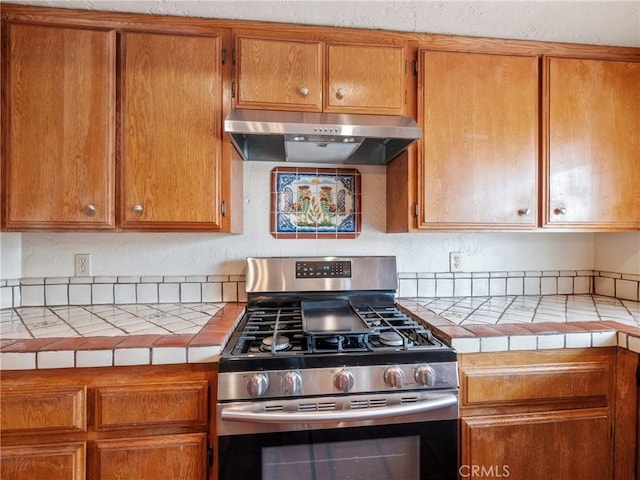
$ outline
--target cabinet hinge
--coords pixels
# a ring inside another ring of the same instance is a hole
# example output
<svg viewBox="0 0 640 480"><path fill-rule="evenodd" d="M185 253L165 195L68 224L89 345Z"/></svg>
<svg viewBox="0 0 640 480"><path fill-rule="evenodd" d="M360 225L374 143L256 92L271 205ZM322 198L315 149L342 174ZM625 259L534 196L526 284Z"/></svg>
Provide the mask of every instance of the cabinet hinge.
<svg viewBox="0 0 640 480"><path fill-rule="evenodd" d="M221 203L221 213L222 217L226 217L227 210L226 206L226 202L223 200Z"/></svg>
<svg viewBox="0 0 640 480"><path fill-rule="evenodd" d="M232 61L232 65L235 65L236 63L236 50L234 49L232 49L231 57Z"/></svg>
<svg viewBox="0 0 640 480"><path fill-rule="evenodd" d="M417 75L418 73L418 64L417 60L414 60L413 63L413 71L414 75Z"/></svg>
<svg viewBox="0 0 640 480"><path fill-rule="evenodd" d="M418 205L419 204L415 203L412 205L413 209L413 215L414 217L418 217L419 213L418 209Z"/></svg>
<svg viewBox="0 0 640 480"><path fill-rule="evenodd" d="M232 98L235 98L235 81L232 81L231 88L231 92Z"/></svg>
<svg viewBox="0 0 640 480"><path fill-rule="evenodd" d="M221 60L223 65L227 64L226 63L227 57L227 53L226 49L222 49L221 54Z"/></svg>
<svg viewBox="0 0 640 480"><path fill-rule="evenodd" d="M214 463L214 452L212 447L208 447L207 452L207 464L209 468L213 467Z"/></svg>

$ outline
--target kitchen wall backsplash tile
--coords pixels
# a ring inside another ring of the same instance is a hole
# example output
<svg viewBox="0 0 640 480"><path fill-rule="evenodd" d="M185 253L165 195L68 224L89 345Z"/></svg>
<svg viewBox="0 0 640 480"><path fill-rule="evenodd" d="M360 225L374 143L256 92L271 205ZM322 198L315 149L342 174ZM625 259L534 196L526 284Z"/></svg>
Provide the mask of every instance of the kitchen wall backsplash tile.
<svg viewBox="0 0 640 480"><path fill-rule="evenodd" d="M92 303L91 298L91 285L85 284L69 284L69 305L88 305Z"/></svg>
<svg viewBox="0 0 640 480"><path fill-rule="evenodd" d="M622 279L617 279L615 282L615 296L618 298L630 300L637 300L639 294L638 290L639 286L639 282L630 280Z"/></svg>
<svg viewBox="0 0 640 480"><path fill-rule="evenodd" d="M92 285L92 304L113 304L115 300L114 299L114 283L100 283Z"/></svg>
<svg viewBox="0 0 640 480"><path fill-rule="evenodd" d="M602 275L599 276L594 278L594 285L595 291L602 295L614 297L615 295L615 287L616 279Z"/></svg>
<svg viewBox="0 0 640 480"><path fill-rule="evenodd" d="M127 304L136 303L136 291L135 284L116 284L114 288L114 295L116 304Z"/></svg>
<svg viewBox="0 0 640 480"><path fill-rule="evenodd" d="M128 276L60 277L9 279L0 280L0 308L10 308L22 306L60 306L69 305L201 302L246 302L244 275ZM565 270L557 271L469 272L399 272L398 277L398 297L478 297L516 295L546 295L595 294L640 302L640 275L588 270Z"/></svg>
<svg viewBox="0 0 640 480"><path fill-rule="evenodd" d="M21 291L21 304L24 306L38 306L45 305L44 286L42 283L38 285L23 284Z"/></svg>

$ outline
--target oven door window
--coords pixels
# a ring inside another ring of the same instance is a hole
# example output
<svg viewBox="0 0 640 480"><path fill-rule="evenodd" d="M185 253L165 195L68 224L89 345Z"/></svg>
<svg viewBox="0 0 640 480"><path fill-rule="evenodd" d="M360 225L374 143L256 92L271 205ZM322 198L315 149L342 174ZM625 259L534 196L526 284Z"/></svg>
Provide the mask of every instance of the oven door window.
<svg viewBox="0 0 640 480"><path fill-rule="evenodd" d="M268 447L263 449L262 458L262 480L297 479L396 479L419 480L419 436L352 441Z"/></svg>
<svg viewBox="0 0 640 480"><path fill-rule="evenodd" d="M376 480L457 480L457 459L458 420L440 420L438 421L318 430L294 431L224 436L218 437L218 466L219 480L273 480L338 480L353 479Z"/></svg>

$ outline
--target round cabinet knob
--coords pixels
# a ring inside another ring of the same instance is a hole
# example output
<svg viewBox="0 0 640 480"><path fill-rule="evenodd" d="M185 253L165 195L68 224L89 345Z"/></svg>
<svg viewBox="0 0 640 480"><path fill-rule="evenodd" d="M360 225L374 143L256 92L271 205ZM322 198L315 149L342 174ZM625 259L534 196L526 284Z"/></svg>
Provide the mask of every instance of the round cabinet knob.
<svg viewBox="0 0 640 480"><path fill-rule="evenodd" d="M401 389L404 385L404 372L398 367L390 367L385 370L384 375L384 379L386 384L394 388Z"/></svg>
<svg viewBox="0 0 640 480"><path fill-rule="evenodd" d="M283 378L282 384L283 392L287 394L294 395L301 393L302 387L302 380L300 374L296 372L287 372Z"/></svg>
<svg viewBox="0 0 640 480"><path fill-rule="evenodd" d="M529 208L524 208L526 209L522 209L518 210L518 215L522 216L526 216L530 215L531 211Z"/></svg>
<svg viewBox="0 0 640 480"><path fill-rule="evenodd" d="M305 86L304 86L300 88L299 91L301 95L306 96L309 94L309 88Z"/></svg>
<svg viewBox="0 0 640 480"><path fill-rule="evenodd" d="M336 92L336 97L340 99L344 98L346 95L346 89L342 88L338 88Z"/></svg>
<svg viewBox="0 0 640 480"><path fill-rule="evenodd" d="M567 213L567 209L564 207L560 208L558 208L554 210L554 213L557 215L564 215Z"/></svg>
<svg viewBox="0 0 640 480"><path fill-rule="evenodd" d="M414 374L414 378L419 385L431 387L435 385L436 378L436 374L434 370L431 366L427 365L422 365L417 367Z"/></svg>
<svg viewBox="0 0 640 480"><path fill-rule="evenodd" d="M249 394L253 397L258 397L263 396L266 391L268 387L268 377L264 374L253 374L249 379L247 383L247 390Z"/></svg>
<svg viewBox="0 0 640 480"><path fill-rule="evenodd" d="M133 209L134 213L138 214L138 215L142 214L144 210L142 205L138 204L137 204L133 206Z"/></svg>
<svg viewBox="0 0 640 480"><path fill-rule="evenodd" d="M85 212L87 216L93 216L96 212L96 208L94 205L90 204L88 204L85 208Z"/></svg>
<svg viewBox="0 0 640 480"><path fill-rule="evenodd" d="M346 393L353 387L354 383L354 378L352 373L348 370L344 369L337 373L334 378L334 384L337 389L342 392Z"/></svg>

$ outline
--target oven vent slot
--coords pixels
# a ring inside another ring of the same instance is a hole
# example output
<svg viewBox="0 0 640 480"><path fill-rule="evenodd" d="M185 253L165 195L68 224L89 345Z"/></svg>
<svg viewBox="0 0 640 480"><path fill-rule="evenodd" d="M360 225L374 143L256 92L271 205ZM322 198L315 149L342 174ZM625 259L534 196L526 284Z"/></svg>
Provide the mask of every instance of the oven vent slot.
<svg viewBox="0 0 640 480"><path fill-rule="evenodd" d="M350 402L350 407L352 410L361 409L381 407L386 407L387 403L386 399L382 398L380 399L368 399L354 400Z"/></svg>
<svg viewBox="0 0 640 480"><path fill-rule="evenodd" d="M329 411L336 410L336 404L332 402L323 402L319 403L307 403L298 405L298 411L304 412L309 411Z"/></svg>
<svg viewBox="0 0 640 480"><path fill-rule="evenodd" d="M418 398L417 396L414 396L410 397L403 397L402 396L400 404L414 403L418 402Z"/></svg>
<svg viewBox="0 0 640 480"><path fill-rule="evenodd" d="M283 405L268 405L264 407L266 412L272 412L283 411L284 409Z"/></svg>

